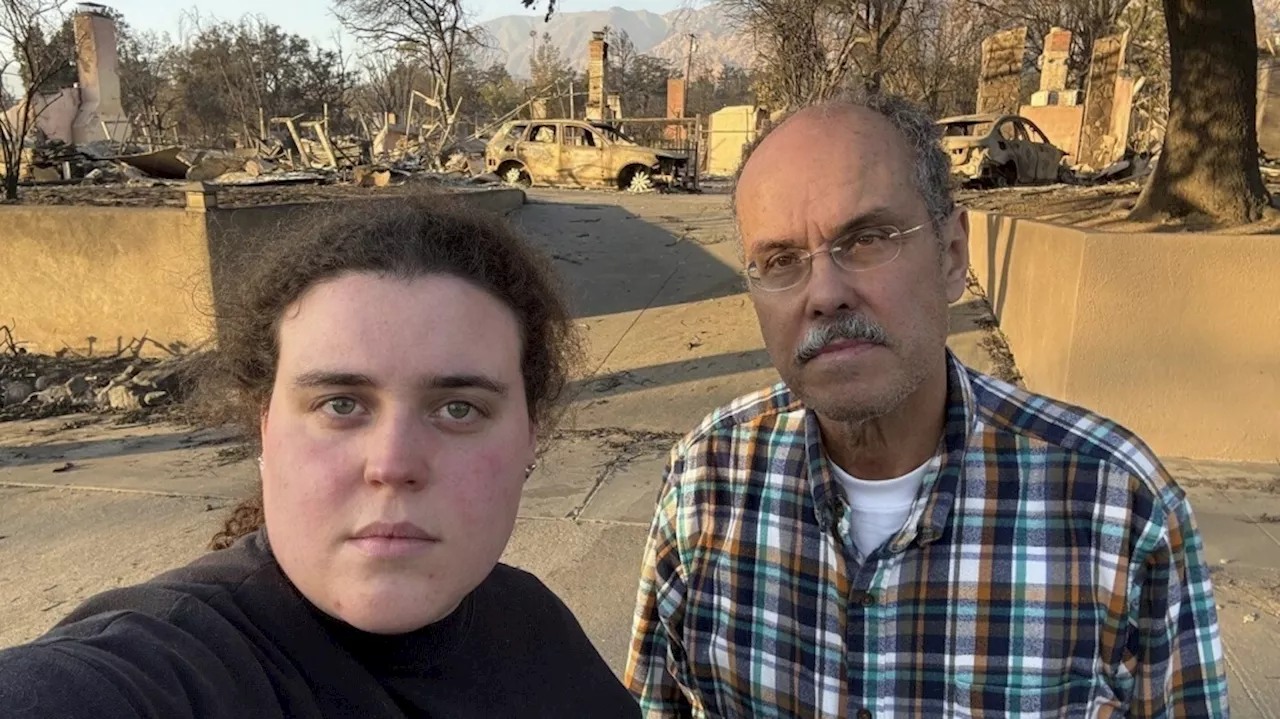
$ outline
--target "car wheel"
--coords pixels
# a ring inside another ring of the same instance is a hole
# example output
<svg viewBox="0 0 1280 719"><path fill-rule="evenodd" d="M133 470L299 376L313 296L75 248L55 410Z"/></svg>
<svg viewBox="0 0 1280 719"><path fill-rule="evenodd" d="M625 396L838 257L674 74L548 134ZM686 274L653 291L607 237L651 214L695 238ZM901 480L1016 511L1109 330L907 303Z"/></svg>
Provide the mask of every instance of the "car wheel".
<svg viewBox="0 0 1280 719"><path fill-rule="evenodd" d="M645 168L637 168L631 172L626 184L626 191L637 193L641 193L654 191L655 187L650 171Z"/></svg>
<svg viewBox="0 0 1280 719"><path fill-rule="evenodd" d="M501 176L503 182L509 185L523 187L529 187L531 183L528 173L519 165L510 165Z"/></svg>

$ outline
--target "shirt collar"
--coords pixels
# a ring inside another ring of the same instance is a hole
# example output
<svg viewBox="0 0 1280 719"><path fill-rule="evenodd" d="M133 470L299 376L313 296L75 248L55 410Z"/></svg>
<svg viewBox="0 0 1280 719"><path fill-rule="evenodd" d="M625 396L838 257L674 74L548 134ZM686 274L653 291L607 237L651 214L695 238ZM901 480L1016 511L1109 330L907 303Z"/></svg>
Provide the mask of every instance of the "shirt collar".
<svg viewBox="0 0 1280 719"><path fill-rule="evenodd" d="M902 552L917 536L922 545L930 544L943 536L955 498L964 477L966 451L976 420L976 402L967 371L951 350L947 349L947 396L943 435L939 443L939 455L935 457L934 467L926 473L920 496L927 498L923 505L915 510L914 532L904 532L889 545L889 551ZM842 513L842 494L823 449L819 424L812 410L804 409L805 443L807 450L808 478L819 526L831 526L832 522L847 523L847 513Z"/></svg>

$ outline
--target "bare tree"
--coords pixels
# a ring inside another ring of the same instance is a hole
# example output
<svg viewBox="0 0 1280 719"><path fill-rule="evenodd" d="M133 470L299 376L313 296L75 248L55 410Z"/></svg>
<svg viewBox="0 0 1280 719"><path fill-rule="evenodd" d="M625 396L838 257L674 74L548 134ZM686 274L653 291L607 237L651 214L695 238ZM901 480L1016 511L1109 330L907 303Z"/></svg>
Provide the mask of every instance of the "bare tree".
<svg viewBox="0 0 1280 719"><path fill-rule="evenodd" d="M474 26L465 9L463 0L334 0L334 13L344 27L379 51L393 51L407 54L434 77L435 90L431 96L437 124L435 156L449 142L461 103L455 96L454 84L456 71L467 52L483 44L482 30Z"/></svg>
<svg viewBox="0 0 1280 719"><path fill-rule="evenodd" d="M1157 166L1131 214L1134 220L1202 213L1220 221L1236 223L1260 220L1270 201L1260 175L1255 120L1256 116L1257 52L1254 10L1251 0L1164 0L1171 58L1168 125Z"/></svg>
<svg viewBox="0 0 1280 719"><path fill-rule="evenodd" d="M609 65L609 76L613 84L620 88L626 88L630 71L637 55L634 43L626 31L605 26L606 37L609 47L608 59Z"/></svg>
<svg viewBox="0 0 1280 719"><path fill-rule="evenodd" d="M798 106L825 96L824 88L837 84L844 78L840 68L828 67L829 52L824 41L825 0L726 0L724 7L731 20L754 38L761 75L758 80L762 94L769 103L781 108Z"/></svg>
<svg viewBox="0 0 1280 719"><path fill-rule="evenodd" d="M375 52L370 54L362 60L360 73L364 80L356 103L359 111L376 119L391 113L403 114L409 103L412 92L420 87L415 83L423 73L412 62L407 62L397 54Z"/></svg>
<svg viewBox="0 0 1280 719"><path fill-rule="evenodd" d="M861 74L866 90L881 91L885 74L891 67L889 58L894 55L894 43L903 39L898 34L905 12L910 4L908 0L849 0L842 3L844 12L838 13L835 18L839 32L841 54L847 52Z"/></svg>
<svg viewBox="0 0 1280 719"><path fill-rule="evenodd" d="M37 120L47 105L38 90L74 60L74 48L44 41L44 32L52 33L65 21L61 0L0 0L0 84L11 83L16 91L12 93L13 107L7 107L8 103L0 104L0 161L4 166L4 191L6 200L16 201L24 146L28 136L35 128Z"/></svg>
<svg viewBox="0 0 1280 719"><path fill-rule="evenodd" d="M122 107L149 144L155 144L174 131L179 113L180 98L172 86L172 67L175 62L176 50L167 37L151 32L138 33L120 23L119 58Z"/></svg>
<svg viewBox="0 0 1280 719"><path fill-rule="evenodd" d="M756 38L761 68L763 89L779 106L794 106L832 96L846 86L854 76L868 89L879 90L891 66L890 57L895 53L904 12L919 0L722 0L722 5L733 21Z"/></svg>
<svg viewBox="0 0 1280 719"><path fill-rule="evenodd" d="M965 0L924 0L909 8L904 14L901 33L902 39L893 55L887 59L886 89L919 101L937 116L972 112L977 93L982 39L998 29L997 20Z"/></svg>

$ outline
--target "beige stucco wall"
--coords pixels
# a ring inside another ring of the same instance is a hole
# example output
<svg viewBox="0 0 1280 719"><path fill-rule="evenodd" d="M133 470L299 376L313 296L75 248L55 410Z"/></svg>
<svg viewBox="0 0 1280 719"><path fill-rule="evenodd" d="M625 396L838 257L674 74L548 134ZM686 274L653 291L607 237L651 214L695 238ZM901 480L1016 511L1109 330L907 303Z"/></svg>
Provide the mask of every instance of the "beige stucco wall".
<svg viewBox="0 0 1280 719"><path fill-rule="evenodd" d="M1161 455L1275 462L1280 448L1280 237L1178 234L1114 234L1090 232L971 211L970 257L979 282L985 287L1017 363L1031 389L1097 410L1135 431Z"/></svg>
<svg viewBox="0 0 1280 719"><path fill-rule="evenodd" d="M709 115L708 141L709 145L706 172L711 175L732 175L737 172L741 160L744 147L755 139L756 130L757 106L729 106Z"/></svg>
<svg viewBox="0 0 1280 719"><path fill-rule="evenodd" d="M173 208L2 206L0 216L0 324L14 323L14 334L32 352L53 353L67 345L78 351L87 350L89 336L97 337L96 349L115 351L118 339L123 345L143 335L167 344L176 341L191 342L208 334L209 267L203 215Z"/></svg>
<svg viewBox="0 0 1280 719"><path fill-rule="evenodd" d="M314 212L331 210L333 203L312 203L201 211L171 208L0 206L0 325L12 325L15 337L32 352L53 353L67 345L78 352L88 350L87 336L96 337L95 350L112 352L142 335L167 345L179 341L192 348L213 339L215 308L236 282L237 270L257 245ZM448 198L481 212L506 214L523 205L525 194L517 188L448 193ZM163 352L149 345L147 354Z"/></svg>
<svg viewBox="0 0 1280 719"><path fill-rule="evenodd" d="M992 214L969 212L971 265L1013 347L1018 368L1036 391L1060 397L1066 394L1070 365L1070 352L1084 244L1084 232Z"/></svg>

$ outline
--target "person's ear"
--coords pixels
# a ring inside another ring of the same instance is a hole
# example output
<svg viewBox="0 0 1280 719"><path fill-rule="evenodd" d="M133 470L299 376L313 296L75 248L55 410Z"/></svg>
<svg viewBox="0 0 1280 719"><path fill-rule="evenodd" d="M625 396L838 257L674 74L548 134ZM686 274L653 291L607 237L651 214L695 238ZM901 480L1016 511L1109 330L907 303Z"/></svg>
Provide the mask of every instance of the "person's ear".
<svg viewBox="0 0 1280 719"><path fill-rule="evenodd" d="M940 239L943 243L943 272L947 298L949 302L956 302L962 297L968 284L969 264L969 227L967 211L962 208L956 208L942 227Z"/></svg>
<svg viewBox="0 0 1280 719"><path fill-rule="evenodd" d="M537 458L537 439L538 437L537 424L531 419L529 423L528 446L527 456L529 459L526 468L525 481L527 482L538 465Z"/></svg>

